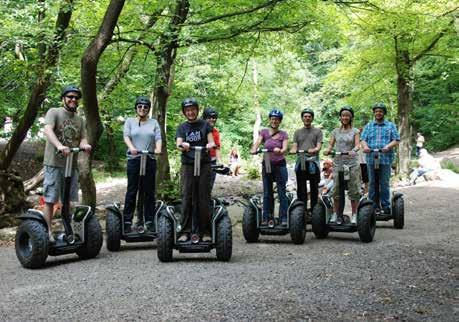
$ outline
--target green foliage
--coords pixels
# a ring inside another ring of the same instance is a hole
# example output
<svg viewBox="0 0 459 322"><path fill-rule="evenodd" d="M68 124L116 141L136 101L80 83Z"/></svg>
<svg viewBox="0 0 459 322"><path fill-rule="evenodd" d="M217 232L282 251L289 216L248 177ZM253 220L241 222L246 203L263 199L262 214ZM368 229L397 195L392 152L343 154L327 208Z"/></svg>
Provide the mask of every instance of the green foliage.
<svg viewBox="0 0 459 322"><path fill-rule="evenodd" d="M260 170L258 165L254 166L253 164L249 164L247 167L247 178L251 180L256 180L260 178L261 177Z"/></svg>
<svg viewBox="0 0 459 322"><path fill-rule="evenodd" d="M441 165L442 168L444 169L448 169L454 172L459 174L459 166L456 165L453 161L449 160L442 160Z"/></svg>
<svg viewBox="0 0 459 322"><path fill-rule="evenodd" d="M179 174L174 174L176 175L173 175L171 180L167 181L164 181L158 184L156 190L156 198L165 202L168 203L181 198L180 179Z"/></svg>

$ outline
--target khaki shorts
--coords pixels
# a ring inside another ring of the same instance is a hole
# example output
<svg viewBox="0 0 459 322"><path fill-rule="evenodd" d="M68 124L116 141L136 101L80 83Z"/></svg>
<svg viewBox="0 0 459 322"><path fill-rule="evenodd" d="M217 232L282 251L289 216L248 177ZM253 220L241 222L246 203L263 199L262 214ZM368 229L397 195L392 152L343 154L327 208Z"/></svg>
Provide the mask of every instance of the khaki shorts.
<svg viewBox="0 0 459 322"><path fill-rule="evenodd" d="M359 165L349 167L349 173L350 177L348 181L348 196L350 200L359 200L361 196L360 189L361 191L361 170ZM334 179L333 198L339 199L339 187L338 172L334 170L333 175Z"/></svg>
<svg viewBox="0 0 459 322"><path fill-rule="evenodd" d="M62 202L64 191L64 168L49 166L45 165L44 172L43 195L46 203L50 203L55 204L59 200ZM70 201L78 201L78 178L79 176L78 169L73 168L72 175L70 191Z"/></svg>

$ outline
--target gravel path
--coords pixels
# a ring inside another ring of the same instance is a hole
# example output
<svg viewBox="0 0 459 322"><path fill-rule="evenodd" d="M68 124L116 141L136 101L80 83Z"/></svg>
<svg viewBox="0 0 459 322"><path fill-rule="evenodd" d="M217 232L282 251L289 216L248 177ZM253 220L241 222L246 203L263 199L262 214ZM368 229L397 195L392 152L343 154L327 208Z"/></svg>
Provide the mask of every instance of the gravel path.
<svg viewBox="0 0 459 322"><path fill-rule="evenodd" d="M314 321L335 320L345 321L406 320L459 321L457 256L458 229L452 223L457 221L459 188L415 187L403 189L406 196L406 228L401 231L392 229L392 222L379 223L374 242L367 244L359 242L357 234L331 234L328 239L318 240L308 231L305 244L296 246L290 243L288 237L266 237L258 244L246 244L242 239L239 225L235 227L233 257L230 263L216 262L214 254L174 254L176 261L164 265L157 260L155 244L129 244L117 253L110 253L104 248L95 260L81 261L74 255L49 258L45 268L38 270L27 270L22 268L16 258L13 247L0 247L0 320L11 321L54 320L66 321L87 320L95 321L178 320L310 320ZM234 206L230 210L233 221L239 219L241 210Z"/></svg>

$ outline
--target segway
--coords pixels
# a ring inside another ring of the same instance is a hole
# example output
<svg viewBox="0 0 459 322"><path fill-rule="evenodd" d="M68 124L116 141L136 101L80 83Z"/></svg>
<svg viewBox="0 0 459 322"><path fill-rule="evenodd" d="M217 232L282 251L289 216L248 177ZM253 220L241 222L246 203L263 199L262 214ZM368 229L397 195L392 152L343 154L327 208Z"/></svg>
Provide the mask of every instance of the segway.
<svg viewBox="0 0 459 322"><path fill-rule="evenodd" d="M201 155L206 148L203 146L189 146L194 153L194 171L192 187L191 236L190 240L182 241L179 240L181 234L186 233L181 224L182 213L181 204L179 200L171 205L166 207L166 211L160 213L158 223L158 244L157 253L158 259L162 262L170 262L173 258L173 250L175 249L182 253L202 253L209 252L215 248L217 259L221 261L230 261L232 254L232 228L231 221L226 208L227 203L217 198L211 199L211 235L211 240L203 240L200 235L199 227L200 222L199 211L199 194L200 192L199 181L201 166ZM218 166L213 169L218 170Z"/></svg>
<svg viewBox="0 0 459 322"><path fill-rule="evenodd" d="M242 226L245 240L249 243L253 243L259 241L259 235L283 235L290 234L291 239L294 244L303 244L306 236L306 221L305 206L303 202L293 197L293 194L287 192L287 197L289 202L289 206L287 210L287 225L282 225L279 218L274 218L274 202L270 205L271 213L271 218L268 218L268 225L262 225L262 202L260 196L253 196L245 203ZM272 175L270 159L270 154L273 150L264 149L260 149L254 154L263 153L266 175Z"/></svg>
<svg viewBox="0 0 459 322"><path fill-rule="evenodd" d="M71 148L69 153L66 157L64 188L64 194L62 200L62 208L61 215L64 228L64 231L58 231L53 234L55 242L51 243L49 240L48 227L42 212L34 209L30 209L24 214L18 217L22 222L18 228L16 235L15 242L16 255L22 265L27 268L38 268L44 265L48 255L57 256L66 254L75 253L82 259L88 259L96 257L99 253L103 243L103 239L101 227L91 207L83 205L76 206L73 213L70 212L69 205L72 171L72 167L74 155L84 150L79 148Z"/></svg>
<svg viewBox="0 0 459 322"><path fill-rule="evenodd" d="M319 203L314 207L312 215L312 229L315 235L319 240L327 237L329 232L344 232L351 233L358 232L361 241L367 243L371 242L374 238L376 227L376 218L373 206L373 202L364 196L360 198L357 211L357 224L351 224L349 216L344 215L345 199L345 192L349 178L349 170L344 168L342 157L350 152L335 152L334 155L338 156L337 160L339 187L339 204L336 223L330 222L330 217L332 213L331 209L333 205L331 200L321 197Z"/></svg>
<svg viewBox="0 0 459 322"><path fill-rule="evenodd" d="M403 229L404 225L404 201L403 194L399 192L393 192L392 194L390 212L391 213L387 214L383 213L382 208L380 202L380 162L379 153L383 153L382 149L372 149L374 159L375 183L375 196L374 200L376 216L376 221L388 221L393 219L394 228L399 229Z"/></svg>
<svg viewBox="0 0 459 322"><path fill-rule="evenodd" d="M129 231L126 230L123 211L121 209L120 203L116 202L106 207L106 243L108 251L120 251L121 239L128 243L129 243L154 241L157 237L158 218L160 212L165 211L166 207L165 203L163 201L157 200L155 206L155 212L153 222L145 222L145 193L147 188L151 189L154 187L145 187L146 166L148 157L154 155L154 154L147 150L137 151L140 156L140 163L137 198L137 206L136 213L132 216L137 218L137 224Z"/></svg>

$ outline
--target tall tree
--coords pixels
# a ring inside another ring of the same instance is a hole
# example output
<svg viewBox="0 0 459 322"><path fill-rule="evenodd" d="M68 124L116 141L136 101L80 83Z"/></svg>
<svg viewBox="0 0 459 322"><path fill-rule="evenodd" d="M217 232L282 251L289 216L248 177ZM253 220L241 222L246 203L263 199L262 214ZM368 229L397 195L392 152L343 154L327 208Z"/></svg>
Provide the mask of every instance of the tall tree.
<svg viewBox="0 0 459 322"><path fill-rule="evenodd" d="M103 129L99 111L99 107L97 93L97 68L100 57L112 39L114 29L123 8L125 0L111 0L108 6L102 21L98 32L85 51L81 60L81 86L83 93L84 110L86 116L87 124L88 142L95 150ZM84 203L95 207L96 203L96 190L92 172L91 156L83 156L80 170L80 177Z"/></svg>

